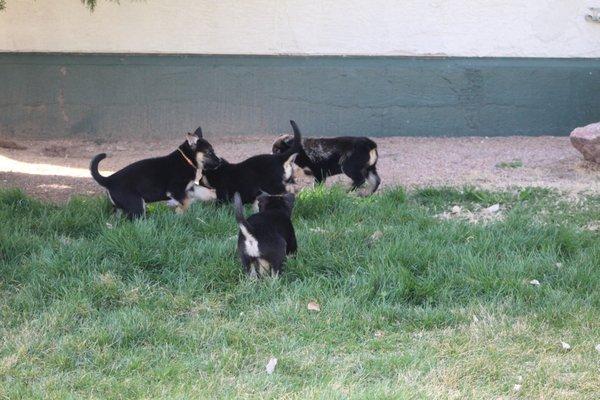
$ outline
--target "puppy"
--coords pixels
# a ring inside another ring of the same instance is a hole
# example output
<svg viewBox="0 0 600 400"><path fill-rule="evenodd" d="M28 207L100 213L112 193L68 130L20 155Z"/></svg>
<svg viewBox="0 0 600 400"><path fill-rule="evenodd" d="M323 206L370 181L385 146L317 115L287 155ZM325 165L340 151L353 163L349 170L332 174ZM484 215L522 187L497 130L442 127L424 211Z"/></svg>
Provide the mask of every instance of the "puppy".
<svg viewBox="0 0 600 400"><path fill-rule="evenodd" d="M218 167L220 160L216 156L211 145L206 140L202 139L202 131L199 127L194 134L188 133L185 142L180 145L177 150L166 156L141 160L127 166L108 177L101 176L97 169L100 162L106 157L106 153L98 154L92 159L90 167L91 174L97 183L107 189L109 198L115 208L123 210L130 220L145 215L145 203L174 199L179 204L178 212L185 211L190 204L188 190L200 176L202 171Z"/></svg>
<svg viewBox="0 0 600 400"><path fill-rule="evenodd" d="M281 272L287 254L296 253L297 245L294 229L291 220L292 211L295 199L294 194L289 193L274 196L263 194L258 197L259 212L246 219L244 215L244 210L240 193L235 193L234 198L236 219L240 230L238 236L238 253L245 271L250 277L259 277L271 275L278 276Z"/></svg>
<svg viewBox="0 0 600 400"><path fill-rule="evenodd" d="M266 192L272 194L281 194L286 193L286 184L293 176L293 163L296 156L301 147L301 134L295 122L290 120L294 134L287 149L277 154L266 154L254 156L242 162L235 164L230 163L222 159L220 165L212 170L204 169L201 184L206 187L215 190L218 203L231 202L235 193L240 193L241 199L244 204L253 203L261 192Z"/></svg>
<svg viewBox="0 0 600 400"><path fill-rule="evenodd" d="M352 179L352 185L351 190L355 190L368 182L364 195L369 195L376 191L381 182L376 170L376 165L378 158L377 146L375 142L365 137L336 137L334 138L307 138L303 140L302 147L295 159L295 163L309 175L313 175L316 183L325 182L327 177L343 173ZM272 150L273 154L280 154L288 151L292 144L292 138L288 135L283 135L274 142Z"/></svg>

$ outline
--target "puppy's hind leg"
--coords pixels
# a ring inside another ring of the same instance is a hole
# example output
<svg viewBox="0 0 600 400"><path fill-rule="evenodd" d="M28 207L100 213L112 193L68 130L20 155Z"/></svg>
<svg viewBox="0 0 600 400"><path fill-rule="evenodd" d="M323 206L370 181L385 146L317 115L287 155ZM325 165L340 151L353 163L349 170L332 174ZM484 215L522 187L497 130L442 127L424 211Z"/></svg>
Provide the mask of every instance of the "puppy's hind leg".
<svg viewBox="0 0 600 400"><path fill-rule="evenodd" d="M122 212L120 208L117 206L110 193L110 191L106 190L107 198L109 201L112 212L118 217L120 217L121 212Z"/></svg>
<svg viewBox="0 0 600 400"><path fill-rule="evenodd" d="M363 195L367 196L373 194L378 188L381 182L379 175L377 173L376 168L374 165L366 169L366 178L367 184L366 189L363 194Z"/></svg>
<svg viewBox="0 0 600 400"><path fill-rule="evenodd" d="M127 216L130 220L141 217L145 215L145 203L142 197L132 193L126 193L112 192L111 197L114 202L115 206L123 210Z"/></svg>
<svg viewBox="0 0 600 400"><path fill-rule="evenodd" d="M366 178L366 174L365 165L369 158L368 154L361 152L355 152L345 159L341 166L342 171L349 177L352 179L352 185L350 191L353 191L365 184Z"/></svg>
<svg viewBox="0 0 600 400"><path fill-rule="evenodd" d="M360 170L352 169L348 170L344 169L344 173L352 179L352 184L349 191L354 191L364 185L366 181L366 178L364 172Z"/></svg>
<svg viewBox="0 0 600 400"><path fill-rule="evenodd" d="M318 170L314 172L313 177L314 175L313 187L314 187L321 184L325 184L326 180L326 175L322 170Z"/></svg>

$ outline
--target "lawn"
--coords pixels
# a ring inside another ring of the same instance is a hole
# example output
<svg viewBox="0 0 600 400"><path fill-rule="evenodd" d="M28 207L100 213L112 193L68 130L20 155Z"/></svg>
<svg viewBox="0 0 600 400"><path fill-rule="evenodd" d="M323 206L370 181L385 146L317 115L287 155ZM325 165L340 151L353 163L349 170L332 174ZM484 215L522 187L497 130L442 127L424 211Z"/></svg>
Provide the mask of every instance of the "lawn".
<svg viewBox="0 0 600 400"><path fill-rule="evenodd" d="M308 399L517 398L598 399L600 393L600 295L600 197L582 197L578 202L547 190L531 189L503 192L427 188L408 193L392 188L369 198L350 197L337 188L318 188L301 192L293 215L300 249L280 278L251 281L243 275L235 253L237 228L230 207L196 204L182 217L162 205L152 206L144 220L130 222L112 215L105 198L78 198L63 206L41 203L15 191L0 191L0 398L114 399L265 398ZM271 356L279 360L273 374L267 374L265 368ZM500 203L497 214L480 209ZM319 304L320 312L306 309L311 300ZM569 343L571 350L562 349L561 342Z"/></svg>

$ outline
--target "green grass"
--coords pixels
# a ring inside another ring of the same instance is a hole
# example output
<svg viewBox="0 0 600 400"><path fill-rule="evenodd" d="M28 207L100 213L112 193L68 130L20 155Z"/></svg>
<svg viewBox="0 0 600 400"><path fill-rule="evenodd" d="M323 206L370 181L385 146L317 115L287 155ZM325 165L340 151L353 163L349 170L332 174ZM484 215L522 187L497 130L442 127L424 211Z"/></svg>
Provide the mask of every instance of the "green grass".
<svg viewBox="0 0 600 400"><path fill-rule="evenodd" d="M518 168L523 167L523 163L521 160L517 159L509 162L501 162L497 164L496 165L497 168L504 169L514 169Z"/></svg>
<svg viewBox="0 0 600 400"><path fill-rule="evenodd" d="M579 204L569 203L553 192L535 189L495 193L473 189L425 189L407 194L399 188L368 198L349 197L337 188L302 191L293 216L300 248L280 278L253 282L243 276L235 252L237 228L230 208L195 203L190 212L180 217L162 205L152 206L145 220L130 222L112 215L104 198L78 198L63 206L40 203L16 191L0 191L0 398L113 399L160 398L396 399L409 398L598 398L600 353L593 348L600 343L600 233L584 229L590 222L599 220L600 198L589 197ZM475 210L500 202L502 218L475 224L459 218L442 220L436 216L458 204L465 210ZM271 355L279 360L274 374L268 375L264 369ZM321 312L307 311L308 301L318 301ZM572 351L562 351L560 341L569 342ZM376 230L383 233L378 240L369 239ZM540 287L528 284L531 279L540 280ZM512 387L519 383L523 386L517 394Z"/></svg>

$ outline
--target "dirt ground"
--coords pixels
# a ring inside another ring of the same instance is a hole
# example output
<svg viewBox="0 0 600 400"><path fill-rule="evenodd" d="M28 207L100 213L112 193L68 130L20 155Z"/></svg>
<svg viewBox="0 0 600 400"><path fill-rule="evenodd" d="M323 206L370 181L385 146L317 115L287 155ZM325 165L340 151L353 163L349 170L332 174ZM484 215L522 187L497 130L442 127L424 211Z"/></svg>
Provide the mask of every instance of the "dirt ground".
<svg viewBox="0 0 600 400"><path fill-rule="evenodd" d="M400 185L410 188L424 186L457 186L472 185L484 188L500 188L534 186L555 188L570 194L600 193L600 167L584 161L581 156L571 145L567 137L513 137L496 138L470 137L460 138L442 138L406 137L376 138L380 155L378 166L383 186ZM28 149L11 149L0 147L0 187L5 188L17 187L38 198L55 202L64 202L75 194L99 194L103 191L89 176L88 166L91 157L100 152L106 152L109 156L101 164L101 172L114 171L136 160L166 154L175 149L182 141L177 139L165 139L150 141L121 140L109 142L76 139L72 140L18 140L17 143ZM232 162L240 161L249 156L270 151L274 136L208 138L218 155Z"/></svg>

